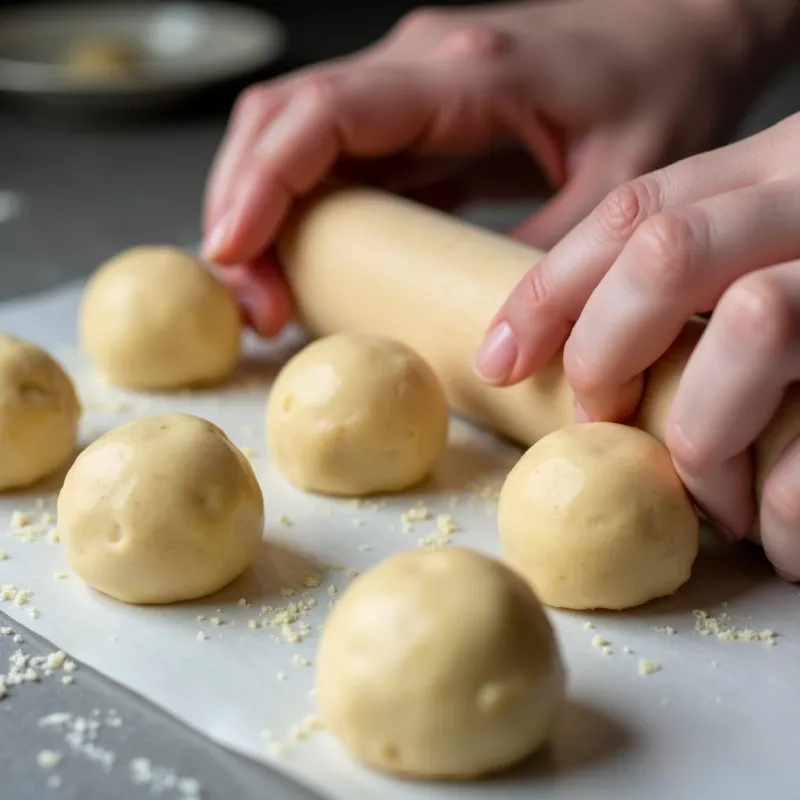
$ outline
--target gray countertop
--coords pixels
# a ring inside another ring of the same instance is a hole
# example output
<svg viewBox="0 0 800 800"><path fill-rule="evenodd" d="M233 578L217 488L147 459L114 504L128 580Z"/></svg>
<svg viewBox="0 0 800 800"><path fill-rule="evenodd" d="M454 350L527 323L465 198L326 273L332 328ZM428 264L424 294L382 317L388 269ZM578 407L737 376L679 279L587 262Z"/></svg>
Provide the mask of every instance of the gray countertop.
<svg viewBox="0 0 800 800"><path fill-rule="evenodd" d="M28 294L89 273L103 260L129 245L161 241L191 246L200 239L199 210L206 170L225 126L225 112L212 110L186 118L111 129L84 129L41 121L0 106L0 191L19 192L24 202L19 216L0 225L0 298ZM203 798L241 800L307 800L313 795L294 787L264 767L226 752L111 682L81 667L67 692L57 676L12 689L0 705L0 799L37 800L49 796L104 800L113 796L124 800L154 796L156 783L135 784L131 779L130 762L140 757L168 770L167 774L198 779L204 788ZM65 742L63 731L37 724L46 715L63 712L81 718L106 720L113 708L122 723L101 725L96 743L117 756L108 770ZM306 50L299 60L324 57L354 48L381 32L398 12L388 10L333 43L324 34L331 29L324 17L300 32ZM749 133L800 107L800 74L794 73L767 95L743 130ZM10 636L0 636L0 673L17 648L36 656L54 649L17 625L11 625L26 641L20 645ZM515 210L474 209L472 217L493 227L502 225ZM44 749L62 752L63 760L50 770L37 766L37 754ZM180 797L176 790L164 791L162 797ZM0 626L12 624L0 612ZM57 791L48 788L48 781L60 784Z"/></svg>

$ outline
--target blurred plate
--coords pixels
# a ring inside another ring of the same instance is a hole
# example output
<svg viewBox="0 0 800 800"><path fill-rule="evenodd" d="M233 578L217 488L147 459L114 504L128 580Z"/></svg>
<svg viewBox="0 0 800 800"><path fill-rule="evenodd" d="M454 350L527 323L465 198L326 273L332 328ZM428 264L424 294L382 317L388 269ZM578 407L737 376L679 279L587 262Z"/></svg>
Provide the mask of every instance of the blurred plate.
<svg viewBox="0 0 800 800"><path fill-rule="evenodd" d="M52 2L0 11L0 91L21 98L98 111L163 106L188 94L239 79L269 66L283 55L286 45L285 29L275 18L263 12L227 3L201 2L147 3L138 2L76 3Z"/></svg>

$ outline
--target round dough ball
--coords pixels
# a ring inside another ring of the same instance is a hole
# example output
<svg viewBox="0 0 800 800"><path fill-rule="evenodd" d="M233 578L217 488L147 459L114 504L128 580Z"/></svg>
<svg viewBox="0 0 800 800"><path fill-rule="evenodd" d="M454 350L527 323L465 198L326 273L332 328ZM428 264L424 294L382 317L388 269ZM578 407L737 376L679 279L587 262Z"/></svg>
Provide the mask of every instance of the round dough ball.
<svg viewBox="0 0 800 800"><path fill-rule="evenodd" d="M626 609L672 593L688 580L699 546L699 518L673 466L668 450L651 435L632 427L609 423L589 423L567 427L548 435L531 447L511 471L501 490L498 515L499 532L507 559L530 583L542 601L550 606L568 609Z"/></svg>
<svg viewBox="0 0 800 800"><path fill-rule="evenodd" d="M0 491L28 486L50 474L65 464L75 449L81 408L73 385L68 375L53 358L37 346L9 335L0 334Z"/></svg>
<svg viewBox="0 0 800 800"><path fill-rule="evenodd" d="M232 294L214 278L201 262L176 248L165 246L143 246L126 251L107 262L93 275L85 289L80 316L80 329L83 348L90 359L111 384L136 389L168 390L220 382L230 374L238 361L241 329L240 314Z"/></svg>
<svg viewBox="0 0 800 800"><path fill-rule="evenodd" d="M118 38L108 36L106 37L87 37L75 40L64 55L64 64L70 77L77 80L95 81L116 80L130 77L136 73L140 60L138 52L128 43Z"/></svg>
<svg viewBox="0 0 800 800"><path fill-rule="evenodd" d="M403 552L392 556L356 580L336 604L324 628L317 659L317 696L326 726L353 756L374 768L400 774L432 778L476 778L520 762L547 741L564 703L566 678L554 632L538 600L522 578L500 562L470 550L450 547Z"/></svg>
<svg viewBox="0 0 800 800"><path fill-rule="evenodd" d="M58 529L68 563L75 573L91 587L125 602L141 604L169 603L199 598L223 588L253 564L263 534L263 498L250 463L216 425L191 415L173 413L135 420L122 425L99 438L79 456L68 473L58 499Z"/></svg>
<svg viewBox="0 0 800 800"><path fill-rule="evenodd" d="M359 496L403 490L420 482L430 473L447 442L448 417L447 402L442 385L428 364L405 344L383 337L359 334L336 334L310 344L284 365L270 392L267 409L268 444L279 468L292 484L309 491L340 496Z"/></svg>

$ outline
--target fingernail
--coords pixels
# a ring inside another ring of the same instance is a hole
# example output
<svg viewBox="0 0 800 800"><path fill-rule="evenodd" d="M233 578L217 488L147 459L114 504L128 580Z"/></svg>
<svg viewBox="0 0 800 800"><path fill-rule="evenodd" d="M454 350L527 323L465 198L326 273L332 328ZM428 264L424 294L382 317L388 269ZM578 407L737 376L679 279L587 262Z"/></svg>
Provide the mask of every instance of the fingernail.
<svg viewBox="0 0 800 800"><path fill-rule="evenodd" d="M499 384L504 382L510 375L516 363L518 355L518 347L512 331L507 321L502 321L489 332L476 352L474 360L474 370L481 379L491 384Z"/></svg>
<svg viewBox="0 0 800 800"><path fill-rule="evenodd" d="M574 422L577 424L587 423L592 421L588 413L585 411L576 398L574 401Z"/></svg>
<svg viewBox="0 0 800 800"><path fill-rule="evenodd" d="M232 229L232 212L228 211L219 219L203 242L202 249L202 257L210 261L215 261L223 251L228 243L229 236Z"/></svg>
<svg viewBox="0 0 800 800"><path fill-rule="evenodd" d="M793 575L780 569L776 568L775 570L777 575L784 580L791 583L796 583L800 582L800 578Z"/></svg>

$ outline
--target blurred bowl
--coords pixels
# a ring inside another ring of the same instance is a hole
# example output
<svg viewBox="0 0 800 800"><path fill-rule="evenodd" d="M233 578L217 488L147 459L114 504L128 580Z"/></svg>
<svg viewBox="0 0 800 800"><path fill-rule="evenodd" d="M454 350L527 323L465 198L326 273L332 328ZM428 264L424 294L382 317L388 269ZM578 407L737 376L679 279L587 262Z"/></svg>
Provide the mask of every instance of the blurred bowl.
<svg viewBox="0 0 800 800"><path fill-rule="evenodd" d="M140 2L74 3L47 3L14 8L0 12L0 92L9 97L51 107L98 114L131 113L167 108L180 101L263 70L278 61L286 50L287 34L279 21L266 13L234 4L209 2L144 3Z"/></svg>

